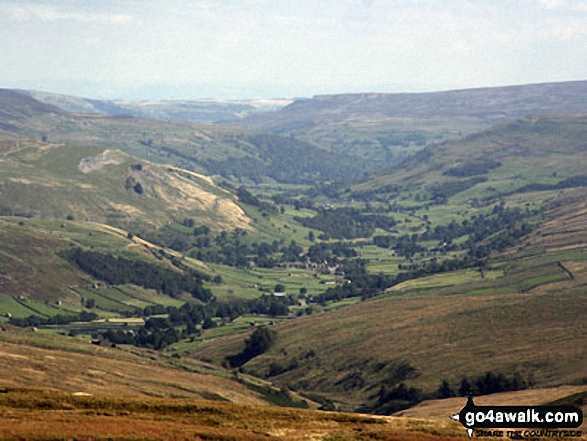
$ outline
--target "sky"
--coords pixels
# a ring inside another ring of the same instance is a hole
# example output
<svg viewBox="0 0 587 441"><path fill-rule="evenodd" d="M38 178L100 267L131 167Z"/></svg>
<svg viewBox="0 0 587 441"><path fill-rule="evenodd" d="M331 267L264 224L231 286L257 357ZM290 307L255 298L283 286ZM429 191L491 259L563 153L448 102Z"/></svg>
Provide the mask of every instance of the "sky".
<svg viewBox="0 0 587 441"><path fill-rule="evenodd" d="M376 92L414 92L575 80L587 80L587 0L0 0L0 87L30 89L97 98L142 99L228 99L302 97L331 93Z"/></svg>

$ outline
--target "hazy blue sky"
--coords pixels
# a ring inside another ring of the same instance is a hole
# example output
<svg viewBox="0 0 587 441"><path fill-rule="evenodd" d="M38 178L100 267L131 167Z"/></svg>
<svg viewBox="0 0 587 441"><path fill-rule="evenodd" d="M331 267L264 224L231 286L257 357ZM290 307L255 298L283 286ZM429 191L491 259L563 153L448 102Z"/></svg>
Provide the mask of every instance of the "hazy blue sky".
<svg viewBox="0 0 587 441"><path fill-rule="evenodd" d="M415 91L587 79L587 0L174 0L0 0L0 87L18 87L97 97L148 98L225 98L303 96L325 93L376 91Z"/></svg>

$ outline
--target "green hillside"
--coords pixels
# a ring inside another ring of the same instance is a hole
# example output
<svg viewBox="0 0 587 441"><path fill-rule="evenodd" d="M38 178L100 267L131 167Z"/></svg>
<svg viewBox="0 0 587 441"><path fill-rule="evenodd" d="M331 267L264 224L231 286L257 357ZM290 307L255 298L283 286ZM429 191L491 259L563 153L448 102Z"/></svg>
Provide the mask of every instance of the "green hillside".
<svg viewBox="0 0 587 441"><path fill-rule="evenodd" d="M122 313L126 309L154 304L173 305L180 306L182 302L157 293L153 290L134 290L130 287L124 287L113 291L117 307L100 307L107 299L109 289L97 280L100 289L95 289L96 281L59 255L63 251L76 246L168 268L174 268L170 260L172 253L162 258L159 248L136 237L129 237L127 232L107 225L90 222L43 220L14 217L0 217L0 261L1 293L11 299L4 299L0 312L4 314L10 312L16 317L24 317L34 314L37 308L42 315L55 315L61 312L56 306L62 305L66 312L80 312L83 308L82 297L99 297L96 303L96 308L115 313ZM205 272L209 271L205 266L193 259L187 262L195 269ZM47 311L33 301L50 304L51 308Z"/></svg>
<svg viewBox="0 0 587 441"><path fill-rule="evenodd" d="M200 224L210 225L214 229L233 229L237 227L249 229L249 219L235 202L233 195L215 185L209 178L170 166L160 165L140 160L118 150L101 147L78 146L35 143L27 139L4 138L4 154L0 163L1 194L0 199L1 214L52 218L85 220L126 227L143 225L160 226L173 220L188 217L197 217Z"/></svg>
<svg viewBox="0 0 587 441"><path fill-rule="evenodd" d="M461 202L473 199L480 201L487 200L516 193L553 190L576 187L585 185L585 166L587 145L585 141L587 134L586 117L556 116L524 118L512 123L494 127L459 141L447 142L431 146L403 162L400 166L355 187L358 192L397 187L411 192L413 200L417 197L419 201L432 200L444 201L448 199Z"/></svg>

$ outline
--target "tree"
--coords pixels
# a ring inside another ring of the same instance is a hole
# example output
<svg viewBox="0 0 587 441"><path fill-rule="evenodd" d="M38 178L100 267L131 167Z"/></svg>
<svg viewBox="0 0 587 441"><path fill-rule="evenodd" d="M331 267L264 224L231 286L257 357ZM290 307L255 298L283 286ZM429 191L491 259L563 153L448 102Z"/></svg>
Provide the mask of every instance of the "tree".
<svg viewBox="0 0 587 441"><path fill-rule="evenodd" d="M276 284L274 288L274 291L277 292L285 292L286 289L284 285L282 284Z"/></svg>
<svg viewBox="0 0 587 441"><path fill-rule="evenodd" d="M205 226L202 226L194 228L193 234L196 236L204 235L208 235L210 232L211 231L209 227Z"/></svg>
<svg viewBox="0 0 587 441"><path fill-rule="evenodd" d="M255 329L250 338L245 340L245 348L246 352L254 357L255 356L260 355L267 351L272 345L274 341L274 335L267 327L263 326Z"/></svg>
<svg viewBox="0 0 587 441"><path fill-rule="evenodd" d="M437 392L437 397L440 399L450 398L456 396L455 392L451 388L449 383L448 380L444 379L441 384Z"/></svg>
<svg viewBox="0 0 587 441"><path fill-rule="evenodd" d="M218 327L217 326L216 322L209 317L206 317L202 325L202 328L205 329L212 329L216 327Z"/></svg>
<svg viewBox="0 0 587 441"><path fill-rule="evenodd" d="M463 377L460 384L459 391L459 395L464 397L465 396L470 395L472 392L472 387L467 378Z"/></svg>

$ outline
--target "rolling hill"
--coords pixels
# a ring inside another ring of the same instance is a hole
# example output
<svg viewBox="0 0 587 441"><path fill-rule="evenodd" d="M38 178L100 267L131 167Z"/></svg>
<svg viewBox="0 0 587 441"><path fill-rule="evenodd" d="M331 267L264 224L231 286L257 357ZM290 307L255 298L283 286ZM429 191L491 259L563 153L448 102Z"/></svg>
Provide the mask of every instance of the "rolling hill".
<svg viewBox="0 0 587 441"><path fill-rule="evenodd" d="M218 174L231 179L247 178L257 181L266 177L283 182L308 183L320 181L349 181L396 165L430 145L474 134L493 125L512 121L526 116L560 113L571 115L587 112L584 102L587 82L569 82L416 94L359 94L320 96L305 100L298 100L276 111L243 118L229 125L219 125L186 123L181 108L191 106L187 103L107 103L102 106L111 115L70 113L48 103L54 103L68 110L95 111L100 110L95 101L37 93L26 94L14 91L0 91L0 106L5 109L0 118L1 127L22 136L59 143L95 145L119 148L133 155L159 162L166 162L204 174ZM24 106L31 110L24 118L18 106ZM166 112L177 113L181 116L171 117ZM135 115L148 118L131 117L127 115Z"/></svg>
<svg viewBox="0 0 587 441"><path fill-rule="evenodd" d="M2 346L0 353L4 368L0 371L0 387L44 389L58 390L63 392L94 395L153 397L179 397L256 404L267 404L260 394L233 380L218 369L201 364L181 369L174 365L172 357L159 357L152 353L100 347L91 344L85 339L55 335L40 335L4 325L0 335Z"/></svg>
<svg viewBox="0 0 587 441"><path fill-rule="evenodd" d="M201 123L183 123L160 121L124 115L112 116L97 114L70 113L51 105L40 102L23 93L0 89L0 129L22 137L61 144L119 149L129 154L155 162L170 164L193 171L209 175L221 175L229 179L249 178L256 181L268 178L284 182L305 183L327 180L340 180L362 175L361 162L349 156L337 154L314 143L265 133Z"/></svg>
<svg viewBox="0 0 587 441"><path fill-rule="evenodd" d="M297 100L291 104L275 112L250 116L237 121L226 123L234 126L293 136L298 139L326 146L338 154L351 156L361 160L363 171L368 173L379 172L399 163L427 146L473 134L494 125L512 121L530 115L566 114L571 115L587 113L585 98L587 94L587 81L539 84L424 93L376 93L329 95Z"/></svg>
<svg viewBox="0 0 587 441"><path fill-rule="evenodd" d="M276 112L248 117L234 123L244 127L267 130L278 133L294 131L308 131L313 128L322 125L360 122L369 123L383 122L387 119L405 119L424 120L428 119L475 120L490 125L531 115L560 113L567 114L587 113L585 98L587 94L587 81L577 81L575 82L551 83L501 87L457 90L443 92L386 94L380 93L327 95L317 96L310 99L298 100Z"/></svg>
<svg viewBox="0 0 587 441"><path fill-rule="evenodd" d="M373 417L340 413L278 408L273 407L181 399L164 399L124 397L83 396L39 390L4 389L0 403L0 436L4 438L19 438L43 440L67 437L83 440L144 439L161 440L180 439L249 441L300 441L309 439L322 440L347 440L351 441L368 440L445 441L462 439L462 430L456 422L442 422L418 419ZM38 403L44 403L44 409Z"/></svg>

